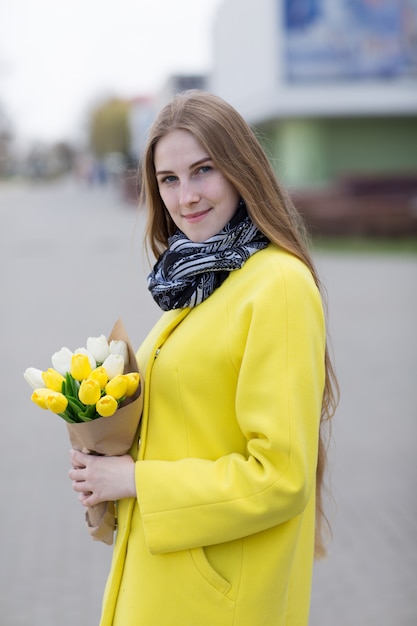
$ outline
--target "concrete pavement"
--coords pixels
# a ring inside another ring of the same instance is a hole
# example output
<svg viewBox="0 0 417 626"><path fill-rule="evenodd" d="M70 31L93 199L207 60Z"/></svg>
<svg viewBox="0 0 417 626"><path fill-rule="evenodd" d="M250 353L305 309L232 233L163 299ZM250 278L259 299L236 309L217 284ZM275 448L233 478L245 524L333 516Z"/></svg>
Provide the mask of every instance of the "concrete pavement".
<svg viewBox="0 0 417 626"><path fill-rule="evenodd" d="M137 346L159 313L147 291L144 278L148 270L141 246L143 218L121 201L117 191L109 188L85 188L70 182L51 185L0 186L1 321L3 357L0 362L2 436L0 440L0 626L95 626L99 619L101 598L111 556L111 548L91 540L83 525L83 512L68 481L68 441L64 422L34 406L22 374L26 366L49 367L51 354L64 344L76 349L90 334L108 334L115 320L122 315L133 344ZM316 259L328 292L330 333L343 397L333 427L334 435L331 450L333 506L330 512L334 535L329 557L315 568L310 626L417 626L417 515L416 478L417 403L416 398L417 351L417 256L353 255L321 252Z"/></svg>

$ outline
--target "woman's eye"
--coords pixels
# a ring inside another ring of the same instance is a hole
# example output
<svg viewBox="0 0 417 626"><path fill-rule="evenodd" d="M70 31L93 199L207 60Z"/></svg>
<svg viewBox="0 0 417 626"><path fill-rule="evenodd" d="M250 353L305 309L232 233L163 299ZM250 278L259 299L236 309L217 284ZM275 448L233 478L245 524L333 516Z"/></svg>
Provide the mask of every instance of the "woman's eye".
<svg viewBox="0 0 417 626"><path fill-rule="evenodd" d="M160 183L162 184L165 183L169 183L167 184L174 182L176 179L177 178L173 175L167 175L160 179Z"/></svg>
<svg viewBox="0 0 417 626"><path fill-rule="evenodd" d="M203 165L198 169L198 173L205 173L211 170L212 168L211 166L207 165Z"/></svg>

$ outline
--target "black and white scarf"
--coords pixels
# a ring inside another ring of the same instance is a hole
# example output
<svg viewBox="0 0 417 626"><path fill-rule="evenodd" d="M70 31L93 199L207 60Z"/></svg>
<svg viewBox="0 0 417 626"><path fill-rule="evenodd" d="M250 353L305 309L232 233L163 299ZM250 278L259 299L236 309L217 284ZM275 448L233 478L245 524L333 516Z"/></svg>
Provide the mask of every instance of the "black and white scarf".
<svg viewBox="0 0 417 626"><path fill-rule="evenodd" d="M234 216L219 233L203 242L197 243L190 241L180 229L168 240L169 248L160 256L148 278L148 287L154 299L163 311L180 308L195 307L209 297L223 282L231 271L241 268L250 256L268 245L268 239L255 225L247 214L245 204L241 202Z"/></svg>

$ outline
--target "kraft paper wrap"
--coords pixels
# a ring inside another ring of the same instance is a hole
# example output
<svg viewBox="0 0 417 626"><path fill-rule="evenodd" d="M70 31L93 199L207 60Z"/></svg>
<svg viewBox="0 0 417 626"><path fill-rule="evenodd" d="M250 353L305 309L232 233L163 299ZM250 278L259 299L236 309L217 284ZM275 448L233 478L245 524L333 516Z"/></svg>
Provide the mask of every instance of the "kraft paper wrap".
<svg viewBox="0 0 417 626"><path fill-rule="evenodd" d="M67 425L70 441L73 448L89 454L112 456L120 456L126 454L131 447L138 429L143 407L143 378L141 377L138 389L134 396L125 400L122 407L118 408L115 414L109 417L101 417L88 422ZM88 508L85 515L88 530L93 539L112 545L114 532L116 525L115 502L103 502ZM128 350L129 360L125 365L124 373L139 372L135 355L124 327L122 321L118 319L107 341L122 340L126 342Z"/></svg>

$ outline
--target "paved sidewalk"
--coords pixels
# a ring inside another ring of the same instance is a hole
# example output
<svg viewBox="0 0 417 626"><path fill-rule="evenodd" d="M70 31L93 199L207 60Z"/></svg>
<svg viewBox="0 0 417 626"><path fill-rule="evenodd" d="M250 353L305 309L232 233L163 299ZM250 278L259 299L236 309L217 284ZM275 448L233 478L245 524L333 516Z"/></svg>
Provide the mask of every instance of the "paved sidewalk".
<svg viewBox="0 0 417 626"><path fill-rule="evenodd" d="M0 441L0 494L3 509L0 520L0 626L97 626L101 600L112 549L90 539L83 524L83 513L69 484L68 440L64 422L34 406L22 374L26 366L48 367L51 354L65 343L72 348L84 345L87 335L108 333L118 317L122 316L134 346L139 344L159 312L145 289L147 268L141 246L143 218L136 219L136 210L122 203L116 190L78 187L72 183L49 186L0 187L0 210L3 226L0 233L1 318L3 357L0 361L3 436ZM331 450L333 472L332 487L335 504L331 512L334 537L327 560L316 565L310 626L417 626L417 518L416 475L417 408L416 393L417 355L417 256L319 254L316 259L329 294L330 328L342 393Z"/></svg>
<svg viewBox="0 0 417 626"><path fill-rule="evenodd" d="M334 536L328 560L317 564L312 606L311 626L417 626L416 574L417 570L417 470L416 454L417 428L417 257L397 256L375 256L323 255L317 259L329 294L330 324L337 369L341 387L341 401L333 427L334 434L331 452L333 472L332 487L335 502L331 512Z"/></svg>

